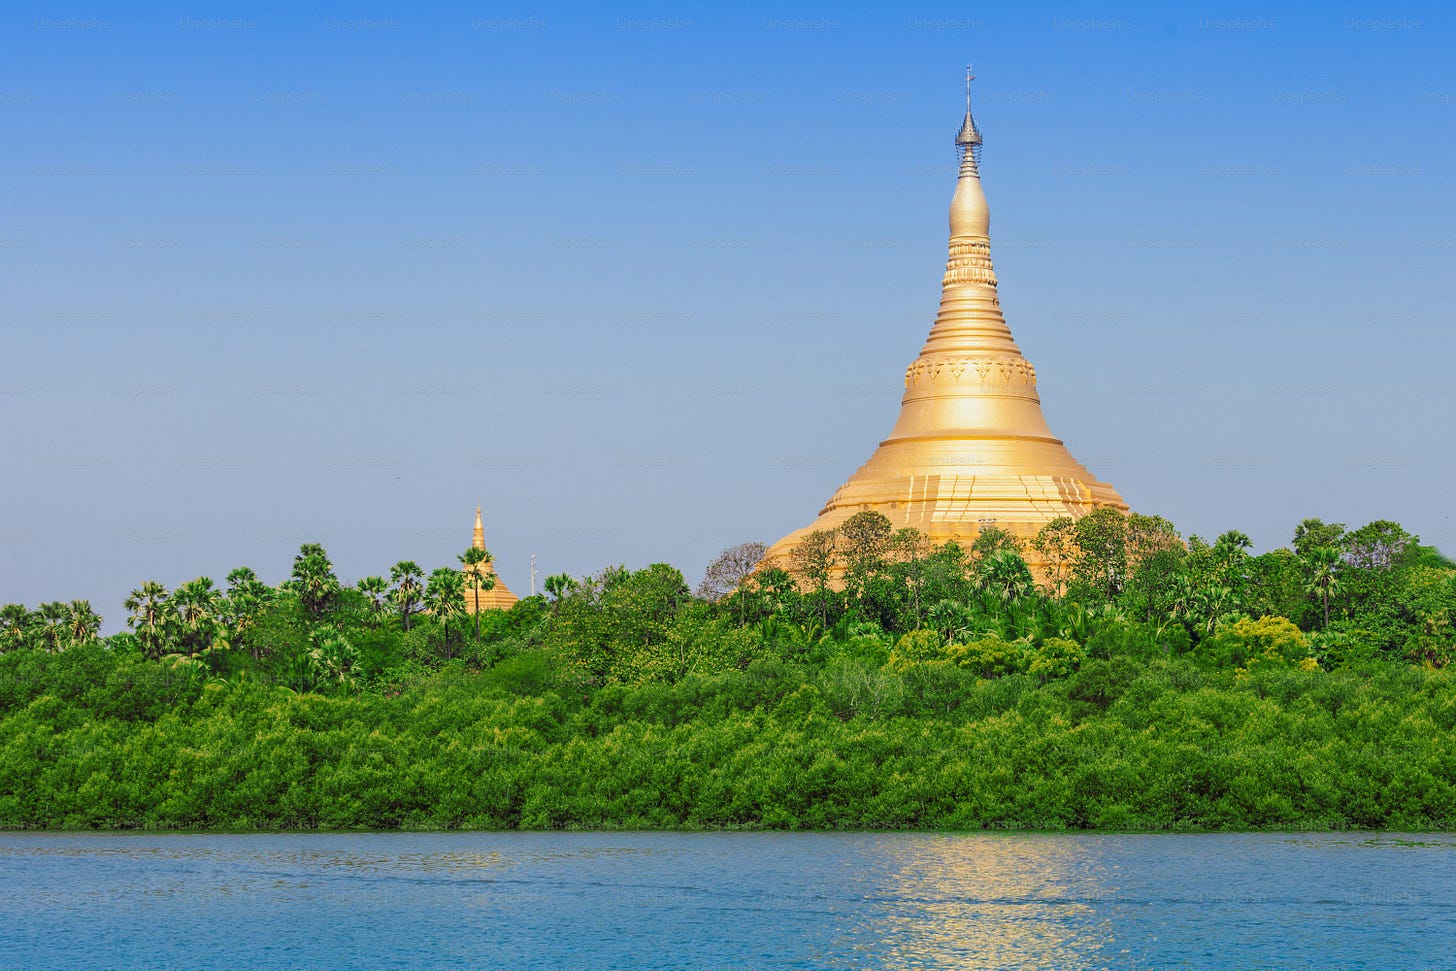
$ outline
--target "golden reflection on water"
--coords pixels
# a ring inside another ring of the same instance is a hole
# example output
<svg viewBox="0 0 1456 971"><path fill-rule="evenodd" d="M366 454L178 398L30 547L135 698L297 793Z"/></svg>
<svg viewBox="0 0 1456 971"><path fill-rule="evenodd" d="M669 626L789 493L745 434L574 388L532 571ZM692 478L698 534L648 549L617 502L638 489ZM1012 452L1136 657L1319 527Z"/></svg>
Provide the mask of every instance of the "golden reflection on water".
<svg viewBox="0 0 1456 971"><path fill-rule="evenodd" d="M891 842L886 868L879 873L884 926L877 928L876 957L887 966L970 969L995 968L1068 969L1117 964L1119 950L1108 911L1099 905L1114 898L1116 869L1106 870L1107 860L1095 841L1021 835L1013 837L983 836L935 836Z"/></svg>

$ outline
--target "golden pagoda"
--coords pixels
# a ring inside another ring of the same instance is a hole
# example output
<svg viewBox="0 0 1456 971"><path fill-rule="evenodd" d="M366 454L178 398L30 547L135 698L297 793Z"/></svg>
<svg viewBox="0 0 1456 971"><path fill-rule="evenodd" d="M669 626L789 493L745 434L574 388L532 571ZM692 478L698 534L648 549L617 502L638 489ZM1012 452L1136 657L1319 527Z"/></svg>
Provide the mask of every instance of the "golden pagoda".
<svg viewBox="0 0 1456 971"><path fill-rule="evenodd" d="M488 590L471 588L470 575L466 573L465 601L467 613L489 610L508 610L520 600L496 573L492 561L486 561L482 566L482 575L494 578L495 583L492 589ZM481 550L485 550L483 525L481 508L478 504L471 547Z"/></svg>
<svg viewBox="0 0 1456 971"><path fill-rule="evenodd" d="M937 545L953 539L966 547L990 524L1028 541L1054 517L1080 517L1099 507L1129 508L1113 487L1096 479L1052 434L1042 413L1034 367L1024 358L1003 317L990 253L989 212L979 173L982 137L972 118L968 70L965 119L955 139L961 161L949 215L949 253L938 314L918 357L907 368L900 415L892 431L863 466L831 497L812 524L779 540L767 553L766 562L786 566L791 551L812 531L833 529L855 513L872 509L886 516L896 528L915 527ZM1028 547L1028 561L1036 568L1038 559Z"/></svg>

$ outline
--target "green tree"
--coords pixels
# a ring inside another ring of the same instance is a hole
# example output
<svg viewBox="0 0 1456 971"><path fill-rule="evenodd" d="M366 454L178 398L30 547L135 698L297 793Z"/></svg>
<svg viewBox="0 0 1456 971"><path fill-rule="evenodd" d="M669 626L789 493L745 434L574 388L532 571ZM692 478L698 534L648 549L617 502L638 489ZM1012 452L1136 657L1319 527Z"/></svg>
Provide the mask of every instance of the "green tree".
<svg viewBox="0 0 1456 971"><path fill-rule="evenodd" d="M1221 624L1229 623L1238 619L1240 615L1240 606L1234 590L1230 587L1215 582L1197 589L1193 594L1191 614L1196 618L1198 630L1205 636L1212 635Z"/></svg>
<svg viewBox="0 0 1456 971"><path fill-rule="evenodd" d="M1162 517L1131 513L1126 520L1126 563L1127 577L1121 599L1122 605L1151 624L1161 614L1166 614L1168 600L1172 592L1173 578L1183 570L1186 549L1173 524Z"/></svg>
<svg viewBox="0 0 1456 971"><path fill-rule="evenodd" d="M1126 521L1125 545L1128 575L1135 574L1147 559L1169 552L1183 552L1185 547L1174 525L1164 517L1133 512L1128 515Z"/></svg>
<svg viewBox="0 0 1456 971"><path fill-rule="evenodd" d="M1168 609L1171 618L1182 623L1190 633L1196 628L1195 617L1198 605L1198 592L1192 578L1185 572L1174 577L1171 586Z"/></svg>
<svg viewBox="0 0 1456 971"><path fill-rule="evenodd" d="M1187 578L1186 550L1180 545L1144 553L1138 556L1136 567L1130 567L1129 577L1119 601L1131 614L1141 617L1145 623L1155 624L1172 616L1172 603L1179 591L1178 580Z"/></svg>
<svg viewBox="0 0 1456 971"><path fill-rule="evenodd" d="M457 571L446 566L433 570L429 576L424 593L424 602L431 614L441 623L445 655L450 658L449 620L465 610L464 577Z"/></svg>
<svg viewBox="0 0 1456 971"><path fill-rule="evenodd" d="M1026 671L1030 664L1031 658L1028 645L1018 641L1006 641L992 634L963 643L950 643L944 650L945 656L957 666L969 669L982 679L992 679Z"/></svg>
<svg viewBox="0 0 1456 971"><path fill-rule="evenodd" d="M242 566L233 569L227 574L226 579L229 595L252 586L260 581L255 572L251 567Z"/></svg>
<svg viewBox="0 0 1456 971"><path fill-rule="evenodd" d="M340 590L340 584L326 553L320 544L309 543L302 546L294 561L290 583L293 589L297 591L300 601L310 614L317 618L332 608Z"/></svg>
<svg viewBox="0 0 1456 971"><path fill-rule="evenodd" d="M462 574L465 586L471 593L473 598L474 638L478 645L480 639L480 593L492 591L496 584L496 577L489 567L492 561L491 555L485 550L472 546L457 557L462 565Z"/></svg>
<svg viewBox="0 0 1456 971"><path fill-rule="evenodd" d="M1050 521L1041 528L1032 542L1032 547L1039 556L1049 595L1060 599L1066 591L1066 585L1071 578L1080 551L1077 542L1076 520L1068 516L1061 516Z"/></svg>
<svg viewBox="0 0 1456 971"><path fill-rule="evenodd" d="M910 629L921 628L924 617L925 594L930 568L929 562L930 546L928 538L919 530L912 527L906 527L894 531L889 542L889 551L893 561L892 571L897 581L907 591L910 614Z"/></svg>
<svg viewBox="0 0 1456 971"><path fill-rule="evenodd" d="M604 608L613 615L617 637L621 642L651 648L664 642L671 623L678 610L690 597L685 579L677 569L665 563L655 563L641 570L620 573L603 593Z"/></svg>
<svg viewBox="0 0 1456 971"><path fill-rule="evenodd" d="M356 584L356 589L368 599L372 615L379 615L383 613L390 588L389 582L383 577L375 575L361 578Z"/></svg>
<svg viewBox="0 0 1456 971"><path fill-rule="evenodd" d="M861 597L870 582L885 572L893 527L889 519L877 511L867 510L853 514L837 528L838 547L843 559L845 584L853 597Z"/></svg>
<svg viewBox="0 0 1456 971"><path fill-rule="evenodd" d="M215 642L221 619L222 595L214 586L210 578L200 577L177 586L168 602L173 611L182 654L195 656L211 648Z"/></svg>
<svg viewBox="0 0 1456 971"><path fill-rule="evenodd" d="M608 568L584 581L575 595L564 599L552 622L552 638L582 676L595 683L645 680L652 671L670 672L679 669L670 655L687 643L672 644L673 622L680 608L690 599L683 575L670 565L658 563L634 572L619 566Z"/></svg>
<svg viewBox="0 0 1456 971"><path fill-rule="evenodd" d="M129 613L127 624L136 634L148 657L157 658L162 656L167 639L169 618L175 614L169 602L169 593L163 585L154 581L147 581L129 594L123 605Z"/></svg>
<svg viewBox="0 0 1456 971"><path fill-rule="evenodd" d="M1293 624L1285 618L1264 617L1257 619L1241 618L1220 629L1217 635L1204 641L1197 650L1200 654L1218 666L1248 668L1252 663L1303 666L1307 669L1315 667L1305 635Z"/></svg>
<svg viewBox="0 0 1456 971"><path fill-rule="evenodd" d="M1010 550L1020 555L1025 555L1025 542L1013 533L1001 527L989 524L980 528L970 548L971 561L978 566L986 558L1003 550Z"/></svg>
<svg viewBox="0 0 1456 971"><path fill-rule="evenodd" d="M1318 596L1321 603L1323 622L1322 629L1328 629L1330 621L1330 601L1332 594L1339 588L1339 573L1343 561L1338 550L1328 546L1317 546L1309 549L1304 559L1307 573L1306 592Z"/></svg>
<svg viewBox="0 0 1456 971"><path fill-rule="evenodd" d="M969 558L964 548L954 541L948 541L932 551L927 559L924 602L928 604L935 604L945 600L964 602L968 600L974 591L969 572Z"/></svg>
<svg viewBox="0 0 1456 971"><path fill-rule="evenodd" d="M1029 652L1030 658L1027 670L1029 674L1043 681L1059 680L1071 676L1086 660L1086 651L1080 644L1073 640L1051 636Z"/></svg>
<svg viewBox="0 0 1456 971"><path fill-rule="evenodd" d="M1419 546L1418 539L1406 531L1398 524L1392 521L1378 520L1348 534L1342 539L1345 554L1351 565L1359 569L1388 570L1401 565L1405 555Z"/></svg>
<svg viewBox="0 0 1456 971"><path fill-rule="evenodd" d="M1300 556L1305 558L1314 548L1325 547L1339 550L1345 534L1345 524L1327 524L1318 518L1306 518L1295 528L1293 536L1293 549Z"/></svg>
<svg viewBox="0 0 1456 971"><path fill-rule="evenodd" d="M943 599L931 606L927 612L927 624L942 637L945 642L970 635L975 621L968 608L962 603L949 599Z"/></svg>
<svg viewBox="0 0 1456 971"><path fill-rule="evenodd" d="M1101 507L1093 511L1076 522L1074 530L1078 550L1074 575L1085 586L1102 598L1109 600L1116 598L1123 588L1127 572L1127 521L1125 515L1113 508Z"/></svg>
<svg viewBox="0 0 1456 971"><path fill-rule="evenodd" d="M1303 628L1310 618L1311 610L1309 598L1305 590L1305 565L1291 549L1280 548L1252 557L1249 563L1248 584L1244 594L1244 608L1253 616L1284 616Z"/></svg>
<svg viewBox="0 0 1456 971"><path fill-rule="evenodd" d="M403 629L408 632L411 628L412 616L422 608L422 601L424 573L415 561L401 560L391 568L391 581L395 586L393 598L400 612Z"/></svg>
<svg viewBox="0 0 1456 971"><path fill-rule="evenodd" d="M761 562L767 550L765 544L756 541L738 544L725 550L708 565L696 593L699 597L716 602L734 593L738 602L740 624L746 623L748 590L745 582Z"/></svg>
<svg viewBox="0 0 1456 971"><path fill-rule="evenodd" d="M558 573L546 577L543 585L546 592L552 599L551 610L554 615L562 600L579 586L573 577L566 573Z"/></svg>
<svg viewBox="0 0 1456 971"><path fill-rule="evenodd" d="M73 645L89 643L97 638L102 621L101 616L96 613L87 599L72 600L68 605L67 634L69 642Z"/></svg>
<svg viewBox="0 0 1456 971"><path fill-rule="evenodd" d="M819 608L821 623L827 625L830 583L838 560L836 552L837 534L834 530L815 530L808 533L791 552L791 566L790 571L801 584L809 586L813 591Z"/></svg>
<svg viewBox="0 0 1456 971"><path fill-rule="evenodd" d="M1219 536L1212 547L1213 562L1218 580L1237 594L1242 594L1246 587L1249 577L1249 564L1252 542L1246 533L1236 530L1229 530Z"/></svg>
<svg viewBox="0 0 1456 971"><path fill-rule="evenodd" d="M1035 585L1029 569L1024 559L1015 549L1003 546L987 554L980 559L977 571L976 583L978 591L989 595L1000 604L1011 604L1034 593Z"/></svg>
<svg viewBox="0 0 1456 971"><path fill-rule="evenodd" d="M345 693L356 687L358 678L359 651L346 636L329 630L320 637L305 655L314 686L325 685Z"/></svg>
<svg viewBox="0 0 1456 971"><path fill-rule="evenodd" d="M41 603L38 607L35 615L38 620L36 631L39 640L44 649L50 652L58 652L64 649L67 638L67 631L70 612L68 604L56 601Z"/></svg>
<svg viewBox="0 0 1456 971"><path fill-rule="evenodd" d="M26 646L34 626L34 619L32 614L23 604L11 603L0 607L0 652L9 652Z"/></svg>
<svg viewBox="0 0 1456 971"><path fill-rule="evenodd" d="M915 665L938 662L946 663L947 659L944 652L946 641L940 631L932 629L915 629L904 634L897 640L889 653L886 663L892 671L903 672Z"/></svg>
<svg viewBox="0 0 1456 971"><path fill-rule="evenodd" d="M1407 640L1405 650L1406 658L1429 668L1444 668L1456 660L1456 641L1453 637L1450 611L1445 607L1432 612L1423 610L1416 611L1420 627L1419 632Z"/></svg>
<svg viewBox="0 0 1456 971"><path fill-rule="evenodd" d="M236 645L244 640L248 631L254 626L260 614L274 599L275 590L259 580L254 571L247 567L239 567L229 572L226 579L228 586L225 600L221 608L221 619L230 641Z"/></svg>
<svg viewBox="0 0 1456 971"><path fill-rule="evenodd" d="M761 622L770 618L775 619L781 615L792 614L801 597L796 580L788 571L779 566L756 571L747 583L753 588L751 602L756 612L756 618Z"/></svg>
<svg viewBox="0 0 1456 971"><path fill-rule="evenodd" d="M1335 625L1345 624L1362 631L1362 639L1377 645L1380 651L1392 656L1399 653L1410 639L1421 635L1423 623L1412 582L1419 574L1419 564L1425 555L1418 539L1392 521L1377 520L1347 534L1342 541L1343 562L1339 575L1339 604L1341 616ZM1428 611L1435 604L1427 604L1423 607Z"/></svg>

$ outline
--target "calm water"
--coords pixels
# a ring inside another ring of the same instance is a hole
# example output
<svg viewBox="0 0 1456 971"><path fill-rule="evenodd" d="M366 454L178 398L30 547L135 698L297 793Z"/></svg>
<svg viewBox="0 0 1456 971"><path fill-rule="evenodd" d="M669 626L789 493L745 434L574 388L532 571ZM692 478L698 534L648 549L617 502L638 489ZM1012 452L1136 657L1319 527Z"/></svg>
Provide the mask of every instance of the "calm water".
<svg viewBox="0 0 1456 971"><path fill-rule="evenodd" d="M1456 836L1260 835L1041 836L693 834L0 835L0 967L315 967L726 968L730 967L869 968L1286 967L1365 968L1450 967L1456 964Z"/></svg>

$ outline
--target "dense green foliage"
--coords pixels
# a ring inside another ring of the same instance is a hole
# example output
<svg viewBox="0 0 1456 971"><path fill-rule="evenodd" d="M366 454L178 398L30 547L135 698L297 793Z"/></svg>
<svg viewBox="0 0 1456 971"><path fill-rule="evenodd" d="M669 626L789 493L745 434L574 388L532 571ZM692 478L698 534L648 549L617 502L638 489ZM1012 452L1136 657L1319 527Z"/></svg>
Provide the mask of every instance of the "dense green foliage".
<svg viewBox="0 0 1456 971"><path fill-rule="evenodd" d="M971 549L933 548L870 513L807 540L789 570L761 568L757 543L725 552L694 595L673 567L612 568L582 580L551 576L544 596L471 618L465 600L485 576L476 556L428 573L411 561L345 587L320 546L303 546L288 581L275 589L239 568L221 591L205 577L168 589L143 583L126 602L129 632L100 638L100 620L85 601L0 609L0 826L21 827L393 828L397 827L860 828L1447 828L1456 823L1456 677L1450 670L1456 567L1390 522L1353 531L1307 519L1290 548L1253 557L1242 534L1183 542L1162 519L1110 513L1052 523L1026 552L1014 536L988 528ZM1044 565L1037 585L1023 553Z"/></svg>

